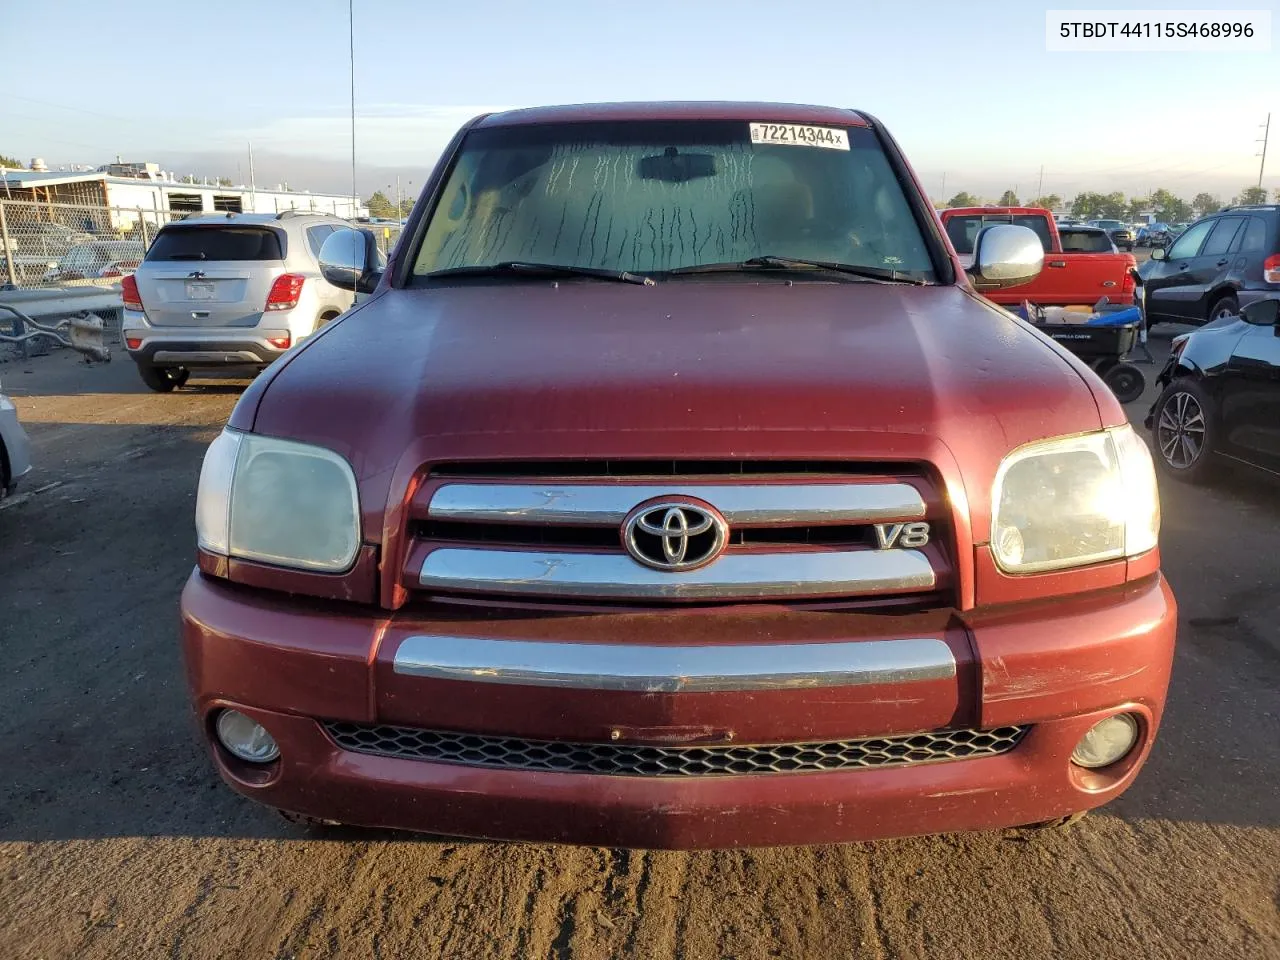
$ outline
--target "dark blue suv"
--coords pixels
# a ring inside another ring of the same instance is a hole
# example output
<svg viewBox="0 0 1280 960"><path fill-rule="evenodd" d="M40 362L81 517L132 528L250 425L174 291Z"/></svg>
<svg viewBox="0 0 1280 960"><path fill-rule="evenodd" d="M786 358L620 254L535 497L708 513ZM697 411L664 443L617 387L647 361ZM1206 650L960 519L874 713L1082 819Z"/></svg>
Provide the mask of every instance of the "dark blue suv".
<svg viewBox="0 0 1280 960"><path fill-rule="evenodd" d="M1280 204L1233 206L1194 222L1166 248L1155 248L1151 255L1152 263L1143 270L1144 305L1148 323L1171 322L1198 324L1238 314L1241 308L1262 299L1280 294Z"/></svg>

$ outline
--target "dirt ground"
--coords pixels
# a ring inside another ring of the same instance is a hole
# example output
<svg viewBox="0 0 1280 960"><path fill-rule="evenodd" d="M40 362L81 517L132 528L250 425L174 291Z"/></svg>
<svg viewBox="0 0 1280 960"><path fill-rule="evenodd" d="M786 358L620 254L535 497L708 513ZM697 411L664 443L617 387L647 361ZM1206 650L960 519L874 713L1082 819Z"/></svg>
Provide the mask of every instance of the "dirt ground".
<svg viewBox="0 0 1280 960"><path fill-rule="evenodd" d="M677 854L460 842L358 832L317 839L223 788L194 738L186 705L177 640L176 598L192 563L194 491L203 448L226 418L242 386L208 383L164 397L145 392L127 358L93 369L62 354L0 365L0 384L16 401L39 458L23 496L0 507L0 958L13 958L700 958L1198 958L1280 958L1280 524L1280 487L1242 477L1212 491L1165 485L1165 568L1182 604L1180 646L1162 738L1137 785L1116 803L1066 831L1041 835L977 834L813 848Z"/></svg>

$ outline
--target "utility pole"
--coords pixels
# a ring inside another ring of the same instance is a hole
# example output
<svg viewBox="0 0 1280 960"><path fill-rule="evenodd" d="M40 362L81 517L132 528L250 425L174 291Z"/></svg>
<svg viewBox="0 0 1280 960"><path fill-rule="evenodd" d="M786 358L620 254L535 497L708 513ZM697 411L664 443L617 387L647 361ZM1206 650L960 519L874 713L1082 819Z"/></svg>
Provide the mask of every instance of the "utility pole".
<svg viewBox="0 0 1280 960"><path fill-rule="evenodd" d="M251 209L256 213L256 184L252 146L250 141L248 147L249 170L250 176L250 191L251 195L250 200Z"/></svg>
<svg viewBox="0 0 1280 960"><path fill-rule="evenodd" d="M945 203L947 198L945 197L946 187L946 172L944 171L941 178L941 193L942 195L940 199Z"/></svg>
<svg viewBox="0 0 1280 960"><path fill-rule="evenodd" d="M351 144L352 190L353 205L352 218L359 216L359 202L356 181L356 131L354 56L354 0L349 0L349 46L350 68L351 102Z"/></svg>
<svg viewBox="0 0 1280 960"><path fill-rule="evenodd" d="M1043 196L1043 189L1044 167L1042 164L1040 169L1037 193L1037 198Z"/></svg>
<svg viewBox="0 0 1280 960"><path fill-rule="evenodd" d="M1271 116L1269 112L1264 127L1264 135L1259 142L1262 144L1261 157L1258 179L1258 187L1261 188L1262 186L1269 135L1269 127Z"/></svg>

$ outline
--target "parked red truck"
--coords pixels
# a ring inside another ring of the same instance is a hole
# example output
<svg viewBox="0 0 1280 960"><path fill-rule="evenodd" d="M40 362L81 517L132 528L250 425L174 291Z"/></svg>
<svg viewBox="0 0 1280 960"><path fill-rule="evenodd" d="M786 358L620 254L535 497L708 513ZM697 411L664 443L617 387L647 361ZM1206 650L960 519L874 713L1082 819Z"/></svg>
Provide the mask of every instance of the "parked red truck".
<svg viewBox="0 0 1280 960"><path fill-rule="evenodd" d="M1026 301L1045 306L1093 305L1105 296L1113 303L1131 304L1134 300L1136 260L1132 253L1076 253L1063 251L1055 220L1049 210L1033 207L971 207L946 209L939 212L949 240L964 262L971 257L978 233L987 226L1004 223L1024 226L1034 231L1041 241L1046 255L1043 269L1037 277L1024 285L993 291L986 294L995 303L1013 307Z"/></svg>
<svg viewBox="0 0 1280 960"><path fill-rule="evenodd" d="M370 234L338 230L320 251L325 276L369 296L276 362L248 388L204 461L197 500L198 564L182 595L184 650L195 711L218 772L237 791L272 807L319 820L478 837L666 848L801 844L1044 823L1101 805L1128 788L1151 750L1164 706L1174 642L1176 604L1159 570L1159 506L1150 456L1110 392L1083 363L979 296L1034 276L1044 255L1033 232L1007 223L982 231L967 276L899 147L876 119L850 110L789 104L606 104L512 111L475 118L448 145L384 270Z"/></svg>

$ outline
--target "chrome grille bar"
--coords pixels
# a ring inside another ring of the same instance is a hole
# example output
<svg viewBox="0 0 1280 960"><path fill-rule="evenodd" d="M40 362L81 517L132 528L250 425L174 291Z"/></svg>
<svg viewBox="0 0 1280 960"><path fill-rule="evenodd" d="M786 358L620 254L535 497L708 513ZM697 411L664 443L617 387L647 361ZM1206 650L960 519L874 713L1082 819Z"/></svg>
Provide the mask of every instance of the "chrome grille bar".
<svg viewBox="0 0 1280 960"><path fill-rule="evenodd" d="M658 693L725 691L907 683L954 678L957 668L949 645L935 638L814 643L681 646L505 640L488 638L414 635L403 639L394 656L394 671L400 675L485 683Z"/></svg>
<svg viewBox="0 0 1280 960"><path fill-rule="evenodd" d="M693 483L645 484L447 483L436 490L429 503L428 515L433 520L554 525L618 525L637 504L659 497L682 496L698 498L715 506L730 524L857 524L883 521L924 519L927 507L918 491L908 483L886 483L770 484L699 484Z"/></svg>
<svg viewBox="0 0 1280 960"><path fill-rule="evenodd" d="M906 549L756 553L728 553L706 566L691 571L665 572L642 566L624 554L487 549L445 547L428 552L418 577L422 588L515 595L632 600L761 599L869 595L933 589L937 582L935 573L925 553Z"/></svg>

